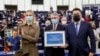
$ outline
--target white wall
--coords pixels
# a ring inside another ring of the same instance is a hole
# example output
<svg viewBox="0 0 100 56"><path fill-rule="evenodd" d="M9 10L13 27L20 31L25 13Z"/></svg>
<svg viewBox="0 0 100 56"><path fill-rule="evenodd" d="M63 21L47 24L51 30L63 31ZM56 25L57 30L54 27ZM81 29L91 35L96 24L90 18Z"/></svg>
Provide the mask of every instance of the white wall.
<svg viewBox="0 0 100 56"><path fill-rule="evenodd" d="M22 11L25 10L25 2L24 4L25 0L18 0L17 6L18 4L18 10ZM22 3L22 1L23 1L23 2Z"/></svg>
<svg viewBox="0 0 100 56"><path fill-rule="evenodd" d="M26 0L24 1L25 11L28 10L32 9L32 7L31 0Z"/></svg>
<svg viewBox="0 0 100 56"><path fill-rule="evenodd" d="M80 8L82 11L82 0L76 0L76 4L75 7Z"/></svg>
<svg viewBox="0 0 100 56"><path fill-rule="evenodd" d="M4 0L0 0L0 10L4 10Z"/></svg>
<svg viewBox="0 0 100 56"><path fill-rule="evenodd" d="M81 9L82 9L82 5L89 4L100 4L100 0L44 0L44 4L42 5L32 5L31 0L0 0L0 10L4 10L4 5L18 5L18 10L22 10L21 11L25 10L25 11L29 9L36 11L36 10L41 11L49 11L50 10L50 6L52 6L55 12L57 10L57 6L61 5L64 6L62 5L66 6L64 5L69 6L69 10L71 10L76 7L80 8Z"/></svg>
<svg viewBox="0 0 100 56"><path fill-rule="evenodd" d="M48 10L48 12L50 7L51 1L51 0L44 0L44 10Z"/></svg>
<svg viewBox="0 0 100 56"><path fill-rule="evenodd" d="M96 0L96 4L100 4L100 0Z"/></svg>
<svg viewBox="0 0 100 56"><path fill-rule="evenodd" d="M71 1L71 0L69 2L69 10L73 10L71 9L75 8L76 5L75 0Z"/></svg>

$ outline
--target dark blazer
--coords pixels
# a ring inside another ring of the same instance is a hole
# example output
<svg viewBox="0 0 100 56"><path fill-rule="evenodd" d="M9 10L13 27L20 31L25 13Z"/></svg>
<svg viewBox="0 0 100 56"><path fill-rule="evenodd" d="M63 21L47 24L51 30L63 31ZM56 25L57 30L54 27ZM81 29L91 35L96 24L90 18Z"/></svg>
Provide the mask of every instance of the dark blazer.
<svg viewBox="0 0 100 56"><path fill-rule="evenodd" d="M64 56L64 49L59 47L57 48L49 47L45 47L45 56ZM61 31L65 30L65 27L60 24L58 24L56 31ZM51 31L53 29L53 25L50 25L46 27L45 30L46 31Z"/></svg>
<svg viewBox="0 0 100 56"><path fill-rule="evenodd" d="M85 55L89 53L90 52L96 53L95 52L95 47L96 49L95 40L94 33L90 24L83 21L81 21L78 35L76 37L75 26L73 22L69 24L66 28L66 39L69 44L69 56L75 56L76 50L78 49L81 55ZM89 47L88 40L88 36L89 36L91 41L90 42L91 47Z"/></svg>

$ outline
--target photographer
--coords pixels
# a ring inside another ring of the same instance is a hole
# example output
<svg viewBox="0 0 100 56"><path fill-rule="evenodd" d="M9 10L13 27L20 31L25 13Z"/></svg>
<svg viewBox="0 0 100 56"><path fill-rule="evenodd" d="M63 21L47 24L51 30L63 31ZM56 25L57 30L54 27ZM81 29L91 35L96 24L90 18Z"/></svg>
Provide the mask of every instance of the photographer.
<svg viewBox="0 0 100 56"><path fill-rule="evenodd" d="M4 35L4 31L7 27L7 21L4 19L2 22L1 26L0 24L0 35L2 38L3 40Z"/></svg>

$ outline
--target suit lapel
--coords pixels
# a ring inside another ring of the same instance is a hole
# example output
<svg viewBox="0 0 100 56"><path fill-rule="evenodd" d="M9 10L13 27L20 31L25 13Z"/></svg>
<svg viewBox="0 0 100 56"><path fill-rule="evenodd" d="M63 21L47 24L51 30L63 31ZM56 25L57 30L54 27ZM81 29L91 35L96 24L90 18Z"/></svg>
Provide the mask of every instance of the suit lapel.
<svg viewBox="0 0 100 56"><path fill-rule="evenodd" d="M58 23L56 30L59 30L60 26L59 28L59 24Z"/></svg>
<svg viewBox="0 0 100 56"><path fill-rule="evenodd" d="M53 29L53 25L50 25L49 28L49 30L52 30Z"/></svg>
<svg viewBox="0 0 100 56"><path fill-rule="evenodd" d="M53 25L51 25L50 27L51 31L53 29Z"/></svg>
<svg viewBox="0 0 100 56"><path fill-rule="evenodd" d="M73 21L71 28L71 31L74 31L72 32L76 37L76 31L75 26Z"/></svg>

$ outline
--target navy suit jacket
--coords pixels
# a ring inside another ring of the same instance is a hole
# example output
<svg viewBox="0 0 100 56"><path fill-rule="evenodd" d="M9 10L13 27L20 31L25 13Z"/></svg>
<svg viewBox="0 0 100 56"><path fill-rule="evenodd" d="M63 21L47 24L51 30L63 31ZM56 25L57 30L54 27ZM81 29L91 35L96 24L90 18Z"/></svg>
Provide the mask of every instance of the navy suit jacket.
<svg viewBox="0 0 100 56"><path fill-rule="evenodd" d="M45 50L45 56L64 56L64 49L62 48L56 48L56 51L55 48L51 47L46 47ZM58 24L56 30L57 31L65 31L65 27L60 24ZM46 31L51 31L53 29L53 25L50 25L46 27L45 30Z"/></svg>
<svg viewBox="0 0 100 56"><path fill-rule="evenodd" d="M76 49L78 49L80 53L86 54L90 52L91 52L95 53L95 49L96 47L95 42L95 38L93 30L90 24L86 22L82 21L81 21L78 35L76 35L74 22L70 23L66 28L66 40L69 44L69 54L70 56L74 56L76 51ZM88 35L90 38L90 43L91 47L89 47L88 40Z"/></svg>

